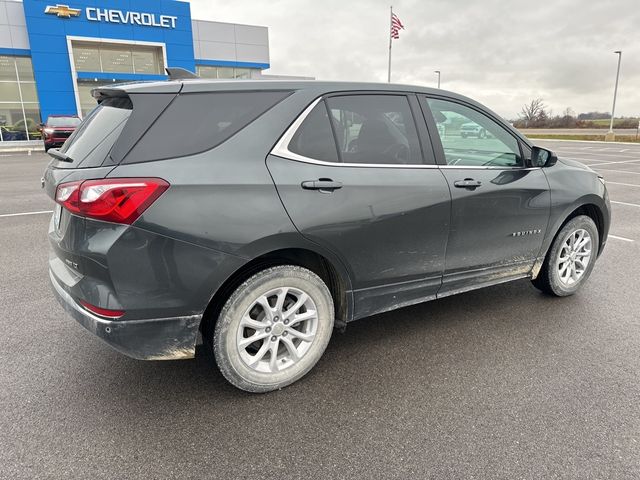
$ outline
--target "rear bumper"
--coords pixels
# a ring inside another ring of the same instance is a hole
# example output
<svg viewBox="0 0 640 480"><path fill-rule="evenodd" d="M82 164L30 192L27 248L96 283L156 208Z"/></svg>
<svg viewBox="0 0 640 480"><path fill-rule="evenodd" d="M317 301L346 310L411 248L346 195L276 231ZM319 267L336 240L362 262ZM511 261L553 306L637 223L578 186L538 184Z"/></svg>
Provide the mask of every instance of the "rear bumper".
<svg viewBox="0 0 640 480"><path fill-rule="evenodd" d="M195 354L195 349L200 322L202 315L122 321L107 320L92 314L79 305L64 289L50 270L50 279L56 298L69 314L84 327L118 351L132 358L143 360L168 360L193 358Z"/></svg>

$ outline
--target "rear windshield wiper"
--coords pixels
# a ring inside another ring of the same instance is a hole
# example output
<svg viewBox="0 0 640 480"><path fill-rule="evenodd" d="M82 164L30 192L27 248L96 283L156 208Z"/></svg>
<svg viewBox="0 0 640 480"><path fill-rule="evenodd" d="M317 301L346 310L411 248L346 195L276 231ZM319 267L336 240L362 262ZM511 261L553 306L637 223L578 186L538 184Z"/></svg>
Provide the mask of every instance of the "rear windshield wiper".
<svg viewBox="0 0 640 480"><path fill-rule="evenodd" d="M57 149L49 149L47 153L55 159L66 162L73 163L74 161L72 158L61 152Z"/></svg>

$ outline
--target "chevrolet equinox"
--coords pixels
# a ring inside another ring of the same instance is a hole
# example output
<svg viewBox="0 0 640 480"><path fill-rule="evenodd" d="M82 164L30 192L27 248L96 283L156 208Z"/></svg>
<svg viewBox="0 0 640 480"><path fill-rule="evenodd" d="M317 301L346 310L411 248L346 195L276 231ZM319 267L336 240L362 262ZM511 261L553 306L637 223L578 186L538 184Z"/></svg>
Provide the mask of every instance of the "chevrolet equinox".
<svg viewBox="0 0 640 480"><path fill-rule="evenodd" d="M280 389L305 376L320 359L335 328L367 316L503 282L529 278L539 290L558 297L574 294L588 278L607 240L611 209L603 177L578 162L558 158L551 151L535 146L500 117L471 99L442 90L400 85L306 81L210 81L184 78L102 87L92 91L98 104L59 150L50 150L51 159L42 184L56 205L48 233L52 251L49 263L50 279L58 300L79 323L123 354L145 360L193 358L199 338L212 350L221 373L236 387L253 393ZM465 135L464 124L475 124L485 135ZM457 116L459 128L441 124Z"/></svg>

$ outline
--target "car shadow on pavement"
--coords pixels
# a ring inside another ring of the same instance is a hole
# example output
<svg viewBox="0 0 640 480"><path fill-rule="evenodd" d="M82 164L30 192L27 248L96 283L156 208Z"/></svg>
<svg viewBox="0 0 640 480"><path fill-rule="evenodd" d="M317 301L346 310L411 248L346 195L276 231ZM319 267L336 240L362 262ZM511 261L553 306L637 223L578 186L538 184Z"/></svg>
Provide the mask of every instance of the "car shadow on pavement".
<svg viewBox="0 0 640 480"><path fill-rule="evenodd" d="M90 387L103 392L99 397L107 404L126 402L129 408L145 408L159 398L164 408L185 408L187 403L197 410L215 404L217 408L249 402L265 403L269 397L283 395L295 397L313 395L321 399L329 392L342 397L350 393L377 390L382 382L392 377L396 385L406 383L407 387L416 379L427 383L431 364L445 362L474 348L474 341L479 349L504 340L505 330L527 328L528 318L526 314L533 303L540 311L557 300L538 293L528 282L516 282L383 313L349 324L345 333L335 332L324 356L309 375L283 391L265 395L248 395L227 383L216 367L214 358L205 346L199 344L195 360L139 362L112 351L106 346L86 357L91 359L80 366L78 373L91 383ZM92 349L88 340L86 349Z"/></svg>

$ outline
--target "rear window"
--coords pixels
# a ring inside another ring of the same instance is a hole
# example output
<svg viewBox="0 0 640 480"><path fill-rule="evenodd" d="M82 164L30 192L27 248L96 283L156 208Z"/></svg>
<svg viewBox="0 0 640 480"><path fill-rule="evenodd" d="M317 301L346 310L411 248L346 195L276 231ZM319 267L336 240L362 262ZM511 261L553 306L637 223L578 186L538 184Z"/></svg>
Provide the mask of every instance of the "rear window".
<svg viewBox="0 0 640 480"><path fill-rule="evenodd" d="M211 149L225 141L290 94L290 91L266 91L250 92L192 93L178 95L124 159L124 163L134 163L180 157L200 153Z"/></svg>
<svg viewBox="0 0 640 480"><path fill-rule="evenodd" d="M65 168L85 168L101 166L118 138L132 111L131 101L125 97L115 97L106 99L89 114L59 150L70 158L73 162L59 162L59 167Z"/></svg>
<svg viewBox="0 0 640 480"><path fill-rule="evenodd" d="M48 117L46 124L49 127L76 127L80 124L81 120L77 117Z"/></svg>

